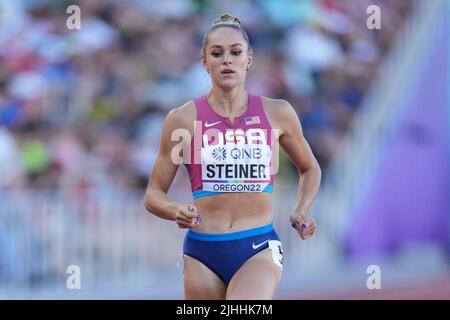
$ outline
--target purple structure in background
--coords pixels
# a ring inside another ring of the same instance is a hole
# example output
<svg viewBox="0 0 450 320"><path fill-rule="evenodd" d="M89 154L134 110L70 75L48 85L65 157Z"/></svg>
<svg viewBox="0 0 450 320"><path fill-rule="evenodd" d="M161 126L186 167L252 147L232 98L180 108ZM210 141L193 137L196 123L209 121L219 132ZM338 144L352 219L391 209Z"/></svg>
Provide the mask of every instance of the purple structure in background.
<svg viewBox="0 0 450 320"><path fill-rule="evenodd" d="M370 187L352 216L354 220L350 222L344 246L347 257L358 260L393 253L398 249L421 243L432 243L448 250L450 242L450 184L449 159L450 147L448 93L449 84L448 73L450 69L448 60L450 53L448 49L449 35L448 28L436 42L416 88L411 89L411 96L405 101L408 105L395 133L388 141Z"/></svg>

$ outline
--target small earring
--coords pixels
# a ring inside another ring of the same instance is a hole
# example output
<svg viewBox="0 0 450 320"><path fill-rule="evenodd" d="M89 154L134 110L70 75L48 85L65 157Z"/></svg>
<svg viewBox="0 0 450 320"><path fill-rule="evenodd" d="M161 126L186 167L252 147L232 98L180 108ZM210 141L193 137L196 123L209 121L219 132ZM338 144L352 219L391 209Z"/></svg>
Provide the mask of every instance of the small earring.
<svg viewBox="0 0 450 320"><path fill-rule="evenodd" d="M211 70L207 69L207 73L210 73L210 71Z"/></svg>

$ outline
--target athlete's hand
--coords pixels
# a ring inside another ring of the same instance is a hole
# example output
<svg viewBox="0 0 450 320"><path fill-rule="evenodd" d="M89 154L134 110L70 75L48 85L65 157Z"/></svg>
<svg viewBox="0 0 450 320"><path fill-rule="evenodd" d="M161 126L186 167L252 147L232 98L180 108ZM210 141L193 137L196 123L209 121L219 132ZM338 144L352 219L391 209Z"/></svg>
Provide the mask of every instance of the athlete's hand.
<svg viewBox="0 0 450 320"><path fill-rule="evenodd" d="M305 240L309 238L313 235L316 228L316 225L313 219L309 217L302 214L292 214L290 217L291 225L296 229L300 236L302 240Z"/></svg>
<svg viewBox="0 0 450 320"><path fill-rule="evenodd" d="M180 205L178 208L175 218L176 223L177 223L179 228L191 228L200 223L201 221L200 215L199 215L195 206L191 205Z"/></svg>

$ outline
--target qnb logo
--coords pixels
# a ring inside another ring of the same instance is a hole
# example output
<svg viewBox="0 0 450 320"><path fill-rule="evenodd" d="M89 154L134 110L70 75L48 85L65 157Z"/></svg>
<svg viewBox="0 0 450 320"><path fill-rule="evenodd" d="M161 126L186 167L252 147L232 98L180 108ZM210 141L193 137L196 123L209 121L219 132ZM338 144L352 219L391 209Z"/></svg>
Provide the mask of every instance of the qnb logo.
<svg viewBox="0 0 450 320"><path fill-rule="evenodd" d="M222 161L226 159L226 154L227 156L226 149L222 147L216 147L218 148L214 148L212 152L212 155L215 160L222 160Z"/></svg>
<svg viewBox="0 0 450 320"><path fill-rule="evenodd" d="M367 279L366 284L368 289L370 290L377 289L381 289L381 270L379 266L377 265L369 265L367 268L366 272L370 275Z"/></svg>

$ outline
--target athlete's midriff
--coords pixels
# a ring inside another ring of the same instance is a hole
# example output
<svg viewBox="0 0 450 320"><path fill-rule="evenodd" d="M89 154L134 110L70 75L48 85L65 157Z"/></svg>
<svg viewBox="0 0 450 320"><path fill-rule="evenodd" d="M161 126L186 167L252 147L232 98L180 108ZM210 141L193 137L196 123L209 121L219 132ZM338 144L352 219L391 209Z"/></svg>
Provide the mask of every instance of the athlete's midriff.
<svg viewBox="0 0 450 320"><path fill-rule="evenodd" d="M273 221L272 204L271 195L268 193L231 193L227 194L222 194L195 199L194 204L203 221L191 230L202 233L221 233L236 232L266 225Z"/></svg>

